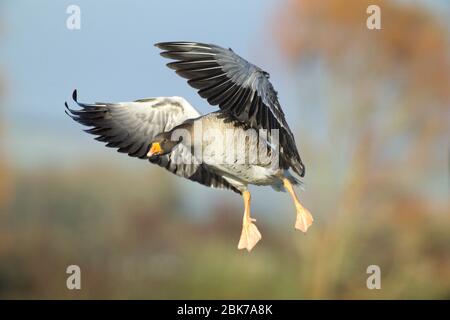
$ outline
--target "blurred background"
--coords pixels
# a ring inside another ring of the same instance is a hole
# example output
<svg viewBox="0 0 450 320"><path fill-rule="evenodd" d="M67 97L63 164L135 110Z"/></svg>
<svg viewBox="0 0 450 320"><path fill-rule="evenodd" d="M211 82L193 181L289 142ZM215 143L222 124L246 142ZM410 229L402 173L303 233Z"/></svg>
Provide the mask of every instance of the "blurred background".
<svg viewBox="0 0 450 320"><path fill-rule="evenodd" d="M0 7L0 298L126 298L335 299L432 299L450 299L450 161L450 3L446 1L313 0L183 1L19 1L1 1ZM228 191L213 190L177 177L145 161L131 158L105 147L64 114L64 103L77 87L80 101L127 101L150 96L182 95L203 113L213 110L180 78L167 68L153 43L176 40L188 40L213 43L228 47L269 72L306 165L305 189L299 195L316 219L306 235L294 230L295 209L288 195L268 188L253 188L253 214L264 237L251 253L237 250L243 210L242 198ZM73 264L81 266L82 291L66 289L66 266ZM66 28L67 7L73 3L81 8L81 30L70 30ZM376 3L381 9L381 30L367 30L367 5ZM379 265L382 273L381 290L367 290L368 265Z"/></svg>

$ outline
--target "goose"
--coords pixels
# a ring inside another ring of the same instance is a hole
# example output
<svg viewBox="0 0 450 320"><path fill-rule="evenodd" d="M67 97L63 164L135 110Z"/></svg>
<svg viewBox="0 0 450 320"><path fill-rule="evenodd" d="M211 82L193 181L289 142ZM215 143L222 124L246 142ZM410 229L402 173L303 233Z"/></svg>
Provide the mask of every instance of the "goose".
<svg viewBox="0 0 450 320"><path fill-rule="evenodd" d="M218 110L202 116L188 101L181 97L156 97L137 100L130 102L88 104L79 102L76 89L71 96L79 108L73 109L65 103L66 113L74 120L90 128L83 131L96 135L95 139L132 157L143 159L164 168L172 173L208 187L231 190L241 195L244 201L244 210L241 235L238 244L238 249L252 250L262 237L251 214L249 185L270 186L277 191L287 191L293 199L296 211L295 229L306 232L313 222L312 214L300 202L294 189L305 175L305 166L301 159L293 136L279 102L277 93L269 80L269 74L238 55L232 50L212 44L183 42L162 42L154 45L161 50L160 56L173 60L166 65L186 80L189 85L198 90L198 94L213 106L218 106Z"/></svg>

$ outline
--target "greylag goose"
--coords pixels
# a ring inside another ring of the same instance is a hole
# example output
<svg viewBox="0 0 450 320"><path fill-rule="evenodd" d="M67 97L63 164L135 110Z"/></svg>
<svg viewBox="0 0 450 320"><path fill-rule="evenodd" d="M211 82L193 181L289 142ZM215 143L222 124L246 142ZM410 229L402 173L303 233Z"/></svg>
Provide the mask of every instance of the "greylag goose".
<svg viewBox="0 0 450 320"><path fill-rule="evenodd" d="M73 91L73 100L82 109L70 109L66 101L66 112L72 119L90 128L84 131L97 136L96 140L106 142L106 146L114 148L133 157L146 159L177 175L213 188L228 189L242 195L244 202L244 211L241 236L237 248L251 250L261 238L261 234L255 224L250 212L250 193L247 185L271 186L278 191L287 190L293 199L296 210L295 228L305 233L313 221L312 215L300 202L294 190L294 185L299 184L306 171L296 146L294 137L287 123L277 97L277 93L269 81L269 74L245 60L231 50L214 45L192 42L165 42L154 45L162 50L161 56L174 60L166 65L181 76L188 79L188 84L198 90L199 95L207 100L210 105L218 106L219 110L202 116L188 101L180 97L159 97L142 99L130 102L85 104L78 102L77 91Z"/></svg>

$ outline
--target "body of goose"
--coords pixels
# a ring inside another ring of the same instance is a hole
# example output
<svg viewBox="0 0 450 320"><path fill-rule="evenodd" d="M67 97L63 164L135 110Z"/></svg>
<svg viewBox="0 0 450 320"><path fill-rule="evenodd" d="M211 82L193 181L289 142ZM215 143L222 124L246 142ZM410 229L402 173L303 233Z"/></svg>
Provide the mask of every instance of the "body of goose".
<svg viewBox="0 0 450 320"><path fill-rule="evenodd" d="M293 185L298 184L305 170L275 91L268 79L268 74L231 51L214 45L189 42L168 42L155 45L164 51L160 55L176 60L167 65L181 76L187 78L190 85L199 90L199 94L212 105L218 105L220 110L202 116L191 104L181 97L162 97L142 99L131 102L86 104L78 102L77 91L73 92L73 99L81 109L72 109L66 104L68 114L76 121L91 128L86 131L97 136L96 139L131 156L148 160L177 175L210 187L231 190L243 196L245 206L242 231L238 247L250 251L262 237L250 215L250 199L249 184L270 186L277 190L287 190L293 198L297 213L295 228L306 232L313 220L309 211L302 206L295 193Z"/></svg>

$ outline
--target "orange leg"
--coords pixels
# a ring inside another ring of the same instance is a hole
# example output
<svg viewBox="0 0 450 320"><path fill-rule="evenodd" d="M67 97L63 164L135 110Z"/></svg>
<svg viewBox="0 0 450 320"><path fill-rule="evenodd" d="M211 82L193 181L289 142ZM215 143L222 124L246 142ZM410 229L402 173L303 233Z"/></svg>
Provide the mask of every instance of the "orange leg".
<svg viewBox="0 0 450 320"><path fill-rule="evenodd" d="M262 237L259 231L254 223L257 220L250 217L250 202L251 196L249 191L243 191L244 207L245 205L243 220L243 226L241 235L240 240L238 245L238 249L246 249L250 251Z"/></svg>
<svg viewBox="0 0 450 320"><path fill-rule="evenodd" d="M313 218L310 212L305 208L302 205L298 199L293 187L290 181L286 178L284 178L283 181L284 186L286 189L290 194L294 202L296 208L297 214L296 222L295 224L295 228L304 232L306 232L308 228L312 225L313 221Z"/></svg>

